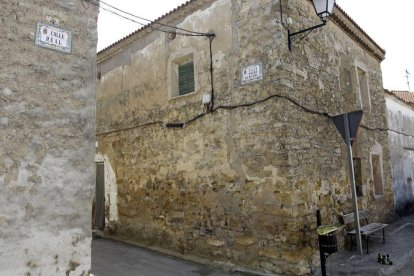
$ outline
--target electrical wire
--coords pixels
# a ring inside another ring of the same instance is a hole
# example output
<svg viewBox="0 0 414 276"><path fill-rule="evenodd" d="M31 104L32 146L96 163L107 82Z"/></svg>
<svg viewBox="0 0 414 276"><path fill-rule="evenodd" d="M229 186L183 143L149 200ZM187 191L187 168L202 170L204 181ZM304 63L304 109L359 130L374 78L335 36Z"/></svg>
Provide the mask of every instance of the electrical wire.
<svg viewBox="0 0 414 276"><path fill-rule="evenodd" d="M108 134L118 133L118 132L130 130L147 126L155 125L159 124L158 125L164 126L166 125L164 122L160 121L156 121L152 122L149 122L142 124L129 127L126 128L113 130L101 133L96 134L95 136L110 135Z"/></svg>
<svg viewBox="0 0 414 276"><path fill-rule="evenodd" d="M201 118L211 113L213 113L221 109L226 110L231 110L240 108L253 106L267 101L274 98L278 98L287 100L309 113L325 117L331 120L332 116L325 112L316 111L306 107L302 105L295 100L288 97L277 94L273 94L263 99L248 103L236 105L226 105L218 106L215 108L206 112L201 113L190 119L184 122L178 123L165 123L161 121L151 122L122 129L114 130L108 132L100 133L96 134L96 136L100 136L123 131L156 124L159 124L168 128L177 128L182 129Z"/></svg>
<svg viewBox="0 0 414 276"><path fill-rule="evenodd" d="M83 9L88 9L89 7L89 2L86 0L81 0L82 6L85 8ZM85 7L85 2L87 2L87 4Z"/></svg>
<svg viewBox="0 0 414 276"><path fill-rule="evenodd" d="M130 21L134 23L138 24L144 27L148 27L155 30L166 33L171 34L184 36L199 37L209 37L213 34L209 33L201 33L187 30L177 27L155 22L150 20L139 17L127 12L121 10L108 4L106 4L108 6L119 11L131 16L150 22L149 24L146 24L133 19L103 6L99 5L99 3L101 3L105 4L103 1L97 0L82 0L80 1L85 1L91 4L117 16ZM162 29L152 26L152 24L156 24L167 27L188 32L186 33L166 30Z"/></svg>
<svg viewBox="0 0 414 276"><path fill-rule="evenodd" d="M414 138L414 136L409 134L404 133L393 129L387 128L371 128L363 124L361 124L361 128L363 128L369 131L381 131L383 132L388 131L393 132L397 134L405 136L405 137Z"/></svg>
<svg viewBox="0 0 414 276"><path fill-rule="evenodd" d="M209 42L210 60L210 69L211 87L211 102L209 107L209 111L212 111L214 108L215 96L214 83L213 58L212 43L215 37L215 35L213 35L209 37Z"/></svg>
<svg viewBox="0 0 414 276"><path fill-rule="evenodd" d="M101 0L93 0L99 2L107 6L120 12L128 15L148 22L151 23L175 29L186 32L194 34L205 35L205 33L202 33L193 31L170 25L158 22L153 21L139 16L133 14L120 9L105 2Z"/></svg>
<svg viewBox="0 0 414 276"><path fill-rule="evenodd" d="M152 26L149 24L145 24L141 22L135 20L131 18L125 16L109 9L101 6L99 4L92 2L90 1L92 0L85 0L95 6L99 7L104 10L115 15L130 21L134 23L136 23L142 26L148 27L155 30L166 33L171 34L179 35L184 36L190 36L194 37L199 36L207 36L207 34L198 34L184 33L172 31L165 30Z"/></svg>

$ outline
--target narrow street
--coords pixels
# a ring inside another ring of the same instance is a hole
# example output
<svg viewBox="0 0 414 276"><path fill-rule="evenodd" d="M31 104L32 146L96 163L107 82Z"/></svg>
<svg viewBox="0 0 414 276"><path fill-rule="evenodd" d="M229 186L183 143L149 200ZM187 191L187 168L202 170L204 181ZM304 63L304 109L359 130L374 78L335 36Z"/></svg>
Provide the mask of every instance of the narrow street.
<svg viewBox="0 0 414 276"><path fill-rule="evenodd" d="M103 239L94 239L92 242L92 274L96 276L137 276L141 275L150 276L169 276L173 275L188 276L192 275L213 276L226 276L231 274L223 272L201 265L182 260L169 256L130 245L114 241Z"/></svg>
<svg viewBox="0 0 414 276"><path fill-rule="evenodd" d="M393 276L410 276L414 275L414 256L412 256L408 262L401 270L395 273L391 275Z"/></svg>

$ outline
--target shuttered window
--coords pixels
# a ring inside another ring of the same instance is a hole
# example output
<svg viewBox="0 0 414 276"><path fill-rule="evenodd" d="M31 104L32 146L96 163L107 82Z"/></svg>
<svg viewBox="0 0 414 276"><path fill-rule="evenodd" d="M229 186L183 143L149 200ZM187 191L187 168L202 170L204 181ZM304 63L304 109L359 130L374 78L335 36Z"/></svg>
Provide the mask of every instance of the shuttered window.
<svg viewBox="0 0 414 276"><path fill-rule="evenodd" d="M195 87L194 82L194 66L193 62L190 62L190 63L179 65L179 95L183 95L194 91Z"/></svg>

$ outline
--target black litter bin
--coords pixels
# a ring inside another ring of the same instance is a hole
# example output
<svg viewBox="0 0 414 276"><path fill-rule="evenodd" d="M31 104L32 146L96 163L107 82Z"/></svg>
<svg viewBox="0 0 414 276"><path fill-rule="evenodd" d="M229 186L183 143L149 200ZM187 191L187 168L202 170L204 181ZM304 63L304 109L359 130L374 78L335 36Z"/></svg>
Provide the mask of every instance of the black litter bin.
<svg viewBox="0 0 414 276"><path fill-rule="evenodd" d="M319 237L319 247L321 252L331 254L338 252L338 246L337 239L336 230L329 233L322 235L318 235Z"/></svg>
<svg viewBox="0 0 414 276"><path fill-rule="evenodd" d="M319 248L321 259L321 271L323 276L326 276L326 261L329 255L338 252L337 234L337 229L335 226L331 225L322 225L317 228L319 243Z"/></svg>
<svg viewBox="0 0 414 276"><path fill-rule="evenodd" d="M318 228L317 229L319 243L319 247L321 264L321 270L322 276L326 276L326 261L329 255L338 252L337 233L338 228L333 225L321 225L321 213L319 209L316 212L317 224Z"/></svg>

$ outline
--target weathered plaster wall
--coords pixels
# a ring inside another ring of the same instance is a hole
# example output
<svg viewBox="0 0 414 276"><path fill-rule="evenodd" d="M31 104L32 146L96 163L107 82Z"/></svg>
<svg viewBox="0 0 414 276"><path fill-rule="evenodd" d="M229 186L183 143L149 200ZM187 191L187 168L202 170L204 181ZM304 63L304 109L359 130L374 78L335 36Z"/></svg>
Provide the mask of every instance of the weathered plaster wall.
<svg viewBox="0 0 414 276"><path fill-rule="evenodd" d="M360 130L355 148L362 160L363 196L359 198L360 207L369 208L376 219L385 221L393 205L387 132L379 130L386 128L385 105L379 60L364 50L337 26L330 22L323 30L315 32L289 52L287 48L287 30L281 25L279 1L220 1L206 1L183 21L175 21L180 27L203 32L214 31L217 35L213 42L214 82L217 109L180 129L167 129L165 123L184 122L205 111L201 101L202 95L210 92L208 40L204 38L178 37L171 41L164 33L154 32L120 50L119 54L102 59L97 66L101 74L97 111L97 126L98 152L107 156L115 172L118 189L118 212L117 235L125 239L138 241L216 260L226 261L267 271L297 275L309 274L318 261L315 211L322 208L323 222L340 225L339 216L352 211L346 163L346 149L329 116L361 109L356 66L365 68L368 75L372 107L363 120L365 127ZM168 67L172 57L194 51L197 84L195 93L170 99L168 92ZM292 30L317 23L311 3L303 0L284 2L284 18L293 17ZM375 198L372 182L370 152L376 142L383 147L385 195ZM264 76L262 81L240 85L241 68L258 63L263 64Z"/></svg>
<svg viewBox="0 0 414 276"><path fill-rule="evenodd" d="M118 221L118 187L116 179L116 175L111 164L111 162L108 157L100 154L95 155L95 163L104 163L104 180L105 202L105 214L106 212L105 220L105 225L109 225L110 222L114 222Z"/></svg>
<svg viewBox="0 0 414 276"><path fill-rule="evenodd" d="M70 0L51 1L47 0L31 1L1 1L0 77L0 185L2 189L0 195L0 275L88 275L90 268L91 218L92 191L94 186L95 80L97 34L96 30L97 10L93 5L85 9L80 1ZM73 50L71 55L34 46L35 29L37 21L51 24L53 20L58 27L73 32Z"/></svg>
<svg viewBox="0 0 414 276"><path fill-rule="evenodd" d="M400 213L406 211L405 209L413 206L414 202L414 188L413 184L414 174L414 108L404 103L392 96L387 95L386 99L386 103L388 114L389 135L392 169L393 177L394 203L396 211Z"/></svg>

